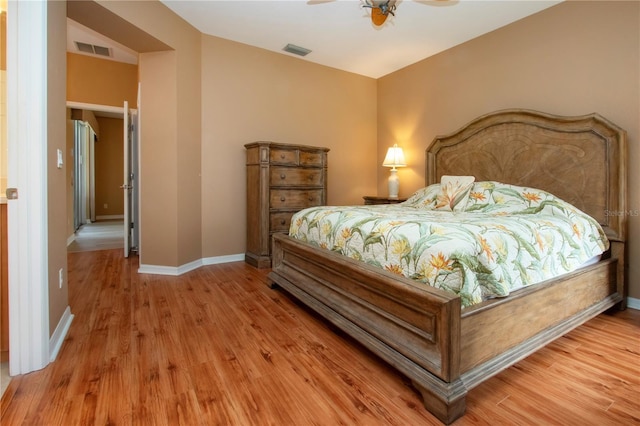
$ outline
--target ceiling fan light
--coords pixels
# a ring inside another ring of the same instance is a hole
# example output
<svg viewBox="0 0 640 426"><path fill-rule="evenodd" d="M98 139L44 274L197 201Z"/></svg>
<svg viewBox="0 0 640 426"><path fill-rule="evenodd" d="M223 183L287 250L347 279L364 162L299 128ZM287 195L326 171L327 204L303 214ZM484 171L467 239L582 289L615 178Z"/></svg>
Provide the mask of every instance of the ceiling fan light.
<svg viewBox="0 0 640 426"><path fill-rule="evenodd" d="M396 8L396 0L362 0L362 5L363 7L371 9L371 13L370 17L372 22L375 26L382 26L385 22L389 14L393 15L395 16L394 12Z"/></svg>
<svg viewBox="0 0 640 426"><path fill-rule="evenodd" d="M372 8L371 11L371 20L374 25L379 26L383 25L386 20L388 15L384 14L380 8Z"/></svg>

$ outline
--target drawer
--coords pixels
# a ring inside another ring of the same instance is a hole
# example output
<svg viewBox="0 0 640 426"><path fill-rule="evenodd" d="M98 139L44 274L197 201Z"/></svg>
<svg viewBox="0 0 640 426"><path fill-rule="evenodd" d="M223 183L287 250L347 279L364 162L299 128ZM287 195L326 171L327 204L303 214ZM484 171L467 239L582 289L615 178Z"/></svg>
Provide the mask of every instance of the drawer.
<svg viewBox="0 0 640 426"><path fill-rule="evenodd" d="M289 168L285 167L270 167L270 186L322 186L322 169Z"/></svg>
<svg viewBox="0 0 640 426"><path fill-rule="evenodd" d="M294 213L292 212L272 212L270 215L270 228L271 232L288 232L290 227L291 219Z"/></svg>
<svg viewBox="0 0 640 426"><path fill-rule="evenodd" d="M270 162L275 163L281 164L285 164L298 165L298 149L288 149L270 148Z"/></svg>
<svg viewBox="0 0 640 426"><path fill-rule="evenodd" d="M299 162L301 166L323 166L323 161L324 153L318 152L300 151L299 156Z"/></svg>
<svg viewBox="0 0 640 426"><path fill-rule="evenodd" d="M323 190L319 189L297 190L275 189L270 191L270 207L275 209L282 208L302 208L321 205L323 204Z"/></svg>

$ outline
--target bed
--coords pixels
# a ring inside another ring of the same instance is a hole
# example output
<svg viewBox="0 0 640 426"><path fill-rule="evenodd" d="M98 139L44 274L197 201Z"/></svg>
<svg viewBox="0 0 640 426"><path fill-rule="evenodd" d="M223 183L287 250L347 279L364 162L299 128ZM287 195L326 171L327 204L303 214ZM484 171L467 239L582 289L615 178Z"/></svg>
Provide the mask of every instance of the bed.
<svg viewBox="0 0 640 426"><path fill-rule="evenodd" d="M479 117L454 133L436 138L426 152L426 186L440 183L442 176L474 176L476 181L490 181L543 190L571 204L597 221L608 238L608 248L598 261L557 277L513 291L506 297L492 298L464 307L460 295L422 284L384 269L282 234L274 234L272 268L268 276L269 286L281 287L407 376L421 394L425 407L444 423L449 424L465 413L465 395L470 389L595 316L615 306L623 310L626 296L625 277L626 196L626 132L598 114L575 117L564 117L528 110L515 109L495 112ZM519 321L502 321L515 316Z"/></svg>

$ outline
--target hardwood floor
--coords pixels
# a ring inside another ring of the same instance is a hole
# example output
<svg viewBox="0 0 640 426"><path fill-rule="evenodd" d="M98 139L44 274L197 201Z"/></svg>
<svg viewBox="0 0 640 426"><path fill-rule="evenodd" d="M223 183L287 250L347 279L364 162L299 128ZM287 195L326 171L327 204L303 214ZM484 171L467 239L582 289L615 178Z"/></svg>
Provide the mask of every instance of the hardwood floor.
<svg viewBox="0 0 640 426"><path fill-rule="evenodd" d="M423 408L419 396L403 376L345 336L332 330L327 324L279 290L270 290L265 283L266 270L257 270L241 262L203 267L178 277L137 274L137 258L123 259L121 250L69 253L70 305L75 318L57 360L43 370L13 378L0 404L0 425L20 425L352 425L436 425L440 423ZM467 399L467 413L456 425L530 424L535 425L640 425L640 311L628 310L611 315L603 314L469 392Z"/></svg>

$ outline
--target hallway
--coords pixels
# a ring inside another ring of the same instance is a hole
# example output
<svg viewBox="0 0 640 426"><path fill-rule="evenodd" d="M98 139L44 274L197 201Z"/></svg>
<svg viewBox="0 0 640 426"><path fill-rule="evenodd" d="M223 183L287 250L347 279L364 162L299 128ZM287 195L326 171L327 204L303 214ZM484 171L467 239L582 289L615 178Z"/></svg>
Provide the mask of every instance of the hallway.
<svg viewBox="0 0 640 426"><path fill-rule="evenodd" d="M80 229L76 232L76 236L74 241L68 245L68 253L124 248L124 227L123 220L106 220L82 225Z"/></svg>

